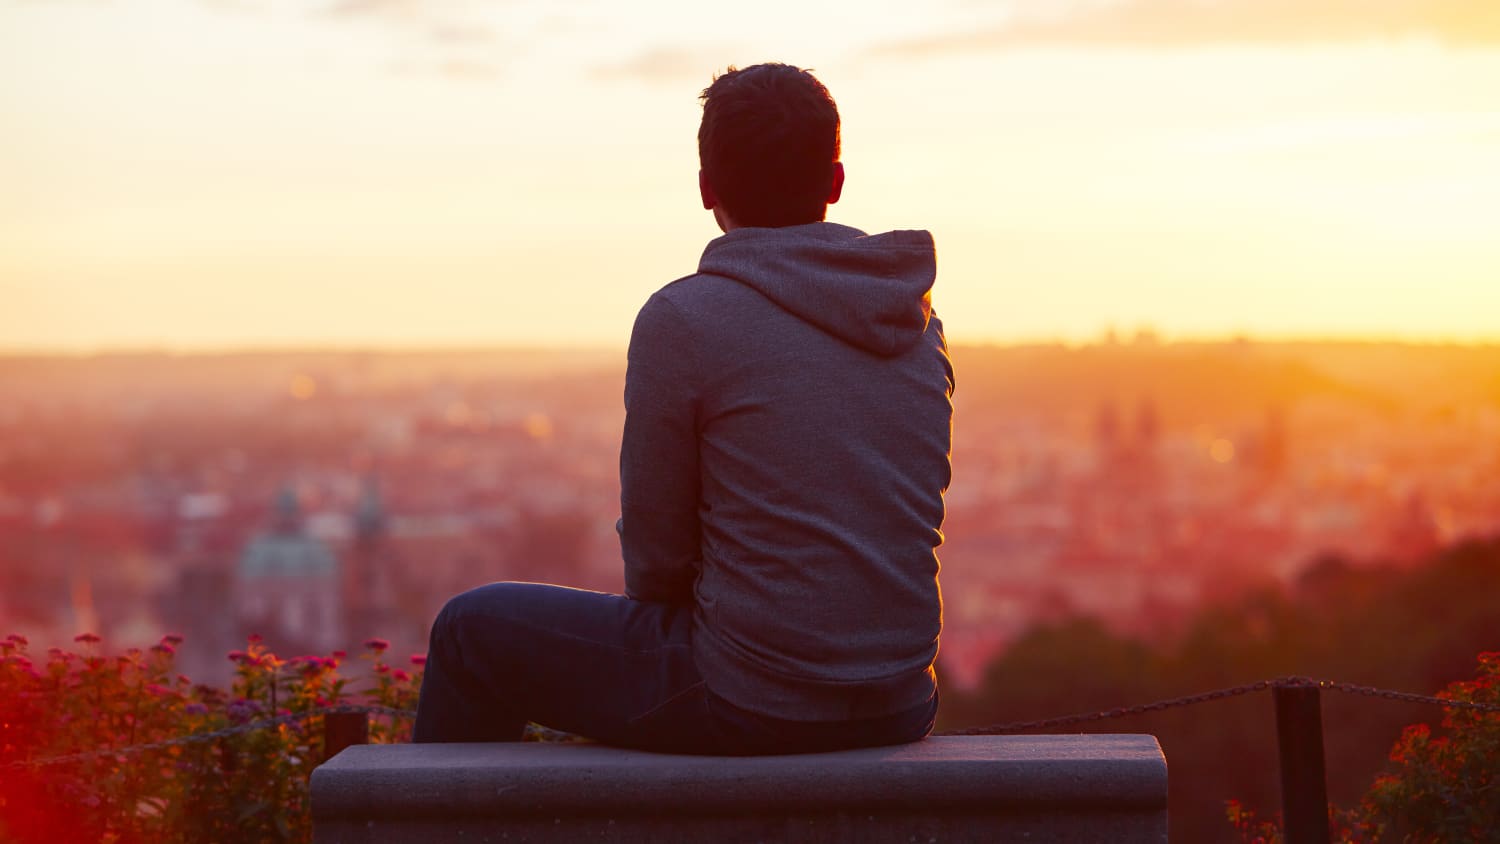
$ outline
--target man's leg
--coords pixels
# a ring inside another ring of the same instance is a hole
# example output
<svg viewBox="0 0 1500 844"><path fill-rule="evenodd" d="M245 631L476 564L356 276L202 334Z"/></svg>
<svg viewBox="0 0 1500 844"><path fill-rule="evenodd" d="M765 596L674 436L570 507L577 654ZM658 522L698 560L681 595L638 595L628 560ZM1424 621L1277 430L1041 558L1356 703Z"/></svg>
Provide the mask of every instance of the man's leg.
<svg viewBox="0 0 1500 844"><path fill-rule="evenodd" d="M434 623L413 738L416 742L517 741L528 720L611 743L664 749L712 742L701 682L690 656L691 608L634 601L623 596L530 583L495 583L466 592L449 601Z"/></svg>

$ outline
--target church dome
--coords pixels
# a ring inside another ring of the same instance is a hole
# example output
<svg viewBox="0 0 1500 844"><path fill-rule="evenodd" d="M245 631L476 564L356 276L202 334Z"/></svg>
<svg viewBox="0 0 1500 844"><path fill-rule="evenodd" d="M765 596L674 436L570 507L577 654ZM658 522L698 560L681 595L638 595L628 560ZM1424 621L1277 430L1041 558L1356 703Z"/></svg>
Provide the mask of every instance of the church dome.
<svg viewBox="0 0 1500 844"><path fill-rule="evenodd" d="M301 510L294 493L289 489L283 489L278 496L274 509L271 528L255 537L245 548L240 557L238 568L239 575L246 578L279 576L316 576L334 573L338 567L338 560L329 548L303 531Z"/></svg>

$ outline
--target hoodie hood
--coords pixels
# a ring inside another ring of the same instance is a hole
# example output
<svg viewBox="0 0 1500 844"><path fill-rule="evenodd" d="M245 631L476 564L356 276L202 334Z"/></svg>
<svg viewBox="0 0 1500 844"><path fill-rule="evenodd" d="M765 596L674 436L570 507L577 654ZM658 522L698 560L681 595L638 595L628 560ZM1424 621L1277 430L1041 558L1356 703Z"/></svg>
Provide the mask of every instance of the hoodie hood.
<svg viewBox="0 0 1500 844"><path fill-rule="evenodd" d="M736 229L708 243L700 261L698 272L730 278L753 288L784 309L851 344L881 356L895 356L914 346L924 333L931 315L930 291L936 274L935 246L929 231L901 230L872 235L835 223L820 222L792 227Z"/></svg>

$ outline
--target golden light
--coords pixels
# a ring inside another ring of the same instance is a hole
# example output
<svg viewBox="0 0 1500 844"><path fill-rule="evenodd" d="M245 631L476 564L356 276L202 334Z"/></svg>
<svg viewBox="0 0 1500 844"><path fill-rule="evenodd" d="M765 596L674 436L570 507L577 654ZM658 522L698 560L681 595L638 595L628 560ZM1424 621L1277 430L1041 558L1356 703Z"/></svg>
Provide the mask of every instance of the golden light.
<svg viewBox="0 0 1500 844"><path fill-rule="evenodd" d="M745 21L709 4L600 5L596 30L540 31L539 4L343 3L349 14L311 14L300 5L160 1L145 11L120 3L0 3L0 186L0 347L60 350L296 346L623 345L641 301L692 267L705 241L719 233L695 196L697 91L724 66L777 58L814 67L840 102L849 182L830 219L867 229L930 228L942 266L933 298L954 343L1094 338L1102 325L1156 323L1168 339L1236 334L1495 341L1499 212L1500 40L1488 17L1448 17L1439 4L1402 3L1403 37L1350 2L1314 14L1297 4L1226 0L1212 15L1182 2L1057 3L1041 25L1005 4L927 4L915 41L906 3L870 0L855 17L837 5L771 0ZM486 39L432 43L422 35L455 24L535 42L527 62L499 62ZM701 32L733 30L735 47L702 43ZM1266 36L1252 45L1236 42L1239 26ZM1146 38L1164 26L1180 40Z"/></svg>
<svg viewBox="0 0 1500 844"><path fill-rule="evenodd" d="M553 424L547 415L539 413L533 413L526 416L521 424L526 434L534 440L543 441L551 439L554 432Z"/></svg>
<svg viewBox="0 0 1500 844"><path fill-rule="evenodd" d="M288 392L291 397L300 401L313 398L317 392L317 381L307 374L297 374L291 380L288 387Z"/></svg>

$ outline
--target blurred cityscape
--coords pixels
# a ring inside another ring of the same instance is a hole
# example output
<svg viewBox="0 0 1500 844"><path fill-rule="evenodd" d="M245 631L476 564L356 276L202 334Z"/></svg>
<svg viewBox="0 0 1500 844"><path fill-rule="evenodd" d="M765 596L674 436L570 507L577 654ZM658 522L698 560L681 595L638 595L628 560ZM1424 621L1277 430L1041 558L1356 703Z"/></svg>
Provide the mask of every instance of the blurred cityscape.
<svg viewBox="0 0 1500 844"><path fill-rule="evenodd" d="M216 355L129 354L0 358L0 632L20 631L44 647L89 630L121 645L150 643L164 632L183 633L179 670L208 682L229 674L224 654L257 632L280 654L352 650L376 635L411 653L424 651L426 626L448 595L493 580L537 580L616 592L622 585L616 533L624 353L617 351L475 351L438 352L274 352ZM1289 579L1323 554L1370 562L1413 561L1442 544L1500 531L1500 347L1335 343L1164 343L1146 332L1083 346L958 347L953 461L942 571L946 621L940 663L945 682L972 685L989 659L1030 625L1076 615L1096 616L1114 630L1169 639L1193 610L1270 581Z"/></svg>

